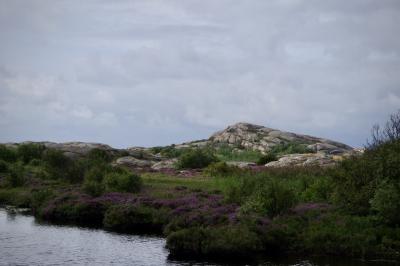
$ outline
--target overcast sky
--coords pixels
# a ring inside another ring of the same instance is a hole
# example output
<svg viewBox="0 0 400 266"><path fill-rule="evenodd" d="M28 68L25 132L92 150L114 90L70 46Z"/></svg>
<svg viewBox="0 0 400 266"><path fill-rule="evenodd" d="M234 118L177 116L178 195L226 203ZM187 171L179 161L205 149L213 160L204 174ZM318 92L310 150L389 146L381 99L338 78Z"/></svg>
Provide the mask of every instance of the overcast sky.
<svg viewBox="0 0 400 266"><path fill-rule="evenodd" d="M0 0L0 142L31 140L71 141L75 140L107 143L115 147L164 145L208 137L213 132L235 122L244 121L284 130L334 139L355 146L363 145L374 123L386 121L388 115L400 108L400 0L275 0L253 0L144 1Z"/></svg>

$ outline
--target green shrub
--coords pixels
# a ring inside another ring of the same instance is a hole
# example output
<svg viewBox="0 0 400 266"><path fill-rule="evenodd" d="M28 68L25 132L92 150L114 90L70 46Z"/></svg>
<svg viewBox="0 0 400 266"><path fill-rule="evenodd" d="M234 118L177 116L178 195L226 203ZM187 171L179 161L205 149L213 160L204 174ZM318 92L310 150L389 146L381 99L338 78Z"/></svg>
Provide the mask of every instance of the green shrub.
<svg viewBox="0 0 400 266"><path fill-rule="evenodd" d="M294 143L286 143L284 144L280 144L273 146L270 152L271 154L280 155L288 154L307 153L313 153L314 151L308 148L306 144Z"/></svg>
<svg viewBox="0 0 400 266"><path fill-rule="evenodd" d="M240 171L240 170L238 167L234 166L230 166L224 162L214 162L216 163L212 163L205 168L203 173L208 176L213 177L226 177L234 174Z"/></svg>
<svg viewBox="0 0 400 266"><path fill-rule="evenodd" d="M7 162L15 162L17 159L17 154L16 149L7 147L6 145L0 145L0 160L3 160Z"/></svg>
<svg viewBox="0 0 400 266"><path fill-rule="evenodd" d="M168 158L177 158L182 155L182 153L187 149L178 149L173 145L169 145L171 146L161 147L160 154Z"/></svg>
<svg viewBox="0 0 400 266"><path fill-rule="evenodd" d="M263 214L264 213L270 217L274 217L286 211L293 206L294 206L297 201L295 193L286 185L282 182L271 180L271 181L261 185L249 199L244 204L241 209L243 213L249 213L254 212Z"/></svg>
<svg viewBox="0 0 400 266"><path fill-rule="evenodd" d="M23 186L25 183L25 170L22 164L20 163L13 163L9 168L9 173L10 174L6 175L5 182L7 186L12 187L16 187Z"/></svg>
<svg viewBox="0 0 400 266"><path fill-rule="evenodd" d="M302 193L302 197L305 201L318 202L326 202L330 200L333 190L333 183L330 177L319 177L314 180L314 182L307 187L305 189Z"/></svg>
<svg viewBox="0 0 400 266"><path fill-rule="evenodd" d="M12 205L12 206L24 208L26 207L30 207L30 202L31 198L29 193L22 188L7 188L3 189L0 189L0 204Z"/></svg>
<svg viewBox="0 0 400 266"><path fill-rule="evenodd" d="M111 161L112 160L112 156L106 151L101 149L95 148L91 150L90 150L87 155L86 157L88 160L90 165L94 165L107 163Z"/></svg>
<svg viewBox="0 0 400 266"><path fill-rule="evenodd" d="M268 153L260 157L258 161L257 162L258 165L264 165L268 163L273 161L277 161L278 159L276 155L272 153Z"/></svg>
<svg viewBox="0 0 400 266"><path fill-rule="evenodd" d="M102 182L105 175L107 171L105 166L101 167L94 167L85 172L85 180L98 182Z"/></svg>
<svg viewBox="0 0 400 266"><path fill-rule="evenodd" d="M4 173L7 172L9 167L7 162L1 159L0 160L0 173Z"/></svg>
<svg viewBox="0 0 400 266"><path fill-rule="evenodd" d="M32 191L31 196L31 202L30 207L33 209L34 213L38 213L39 211L46 202L53 198L55 194L54 191L48 188L44 189L41 189Z"/></svg>
<svg viewBox="0 0 400 266"><path fill-rule="evenodd" d="M62 169L68 166L69 162L69 158L64 155L62 151L57 150L53 149L47 149L43 152L42 159L48 167L58 169ZM36 158L35 161L37 160Z"/></svg>
<svg viewBox="0 0 400 266"><path fill-rule="evenodd" d="M167 247L172 254L180 254L220 258L223 256L230 256L231 258L246 257L253 255L262 250L262 244L257 234L251 231L246 226L225 226L223 227L195 227L184 229L174 232L167 237Z"/></svg>
<svg viewBox="0 0 400 266"><path fill-rule="evenodd" d="M98 181L87 179L85 179L82 186L84 191L88 194L95 197L103 194L105 190L105 187L103 183Z"/></svg>
<svg viewBox="0 0 400 266"><path fill-rule="evenodd" d="M140 190L142 183L140 176L129 172L127 171L122 171L120 172L115 172L107 173L104 178L104 183L106 191L127 192L137 192Z"/></svg>
<svg viewBox="0 0 400 266"><path fill-rule="evenodd" d="M17 152L18 158L22 160L25 164L29 163L32 159L41 159L43 153L45 149L45 146L41 144L31 143L25 143L27 144L22 144L18 145L17 150Z"/></svg>
<svg viewBox="0 0 400 266"><path fill-rule="evenodd" d="M178 161L177 164L177 168L181 169L190 168L188 169L202 168L206 167L212 163L218 161L216 157L210 152L202 149L194 149L185 152L180 156Z"/></svg>
<svg viewBox="0 0 400 266"><path fill-rule="evenodd" d="M375 192L375 194L370 203L371 203L372 210L376 211L381 219L385 222L391 225L396 225L400 224L400 191L399 184L395 184L387 182L384 182Z"/></svg>
<svg viewBox="0 0 400 266"><path fill-rule="evenodd" d="M225 144L220 144L215 150L215 151L217 158L223 161L238 161L253 162L257 162L262 155L260 151L250 149L246 149L242 147L237 147Z"/></svg>
<svg viewBox="0 0 400 266"><path fill-rule="evenodd" d="M162 209L156 209L149 207L142 206L124 205L114 205L109 208L105 214L103 222L104 227L112 230L126 232L154 233L158 233L162 232L162 228L167 222L167 212Z"/></svg>

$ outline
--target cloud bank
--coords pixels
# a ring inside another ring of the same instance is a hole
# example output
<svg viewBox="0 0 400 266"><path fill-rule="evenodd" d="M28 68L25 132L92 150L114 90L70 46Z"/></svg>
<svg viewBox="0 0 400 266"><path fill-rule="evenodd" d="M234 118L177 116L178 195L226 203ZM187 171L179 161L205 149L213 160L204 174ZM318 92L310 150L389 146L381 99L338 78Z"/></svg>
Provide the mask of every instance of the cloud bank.
<svg viewBox="0 0 400 266"><path fill-rule="evenodd" d="M284 130L330 138L356 146L364 144L373 123L385 121L388 115L400 108L400 38L398 32L400 21L400 2L396 0L363 0L341 1L331 0L221 1L146 1L0 0L0 141L46 140L59 141L73 140L103 142L118 147L163 145L207 137L213 132L239 121L250 122Z"/></svg>

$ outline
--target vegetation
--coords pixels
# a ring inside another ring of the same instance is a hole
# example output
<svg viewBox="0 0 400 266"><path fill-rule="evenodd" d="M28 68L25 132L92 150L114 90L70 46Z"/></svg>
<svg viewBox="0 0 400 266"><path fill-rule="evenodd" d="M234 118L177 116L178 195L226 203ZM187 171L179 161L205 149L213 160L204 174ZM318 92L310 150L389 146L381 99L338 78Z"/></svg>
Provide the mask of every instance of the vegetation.
<svg viewBox="0 0 400 266"><path fill-rule="evenodd" d="M387 259L400 261L400 126L400 113L391 117L383 129L374 126L373 136L364 153L344 160L333 168L289 168L271 169L257 168L241 169L227 164L220 158L224 152L213 150L208 147L180 150L178 168L205 168L202 172L196 170L197 175L181 177L178 171L171 173L145 173L140 176L126 169L111 166L113 156L98 150L91 151L85 158L71 160L58 151L23 143L24 148L0 147L0 203L32 208L34 216L50 221L103 227L109 230L138 233L152 233L163 234L167 239L167 247L172 254L216 258L248 258L258 254L306 253L307 254L349 256L367 259ZM257 157L261 165L283 152L300 152L304 148L294 145L277 148L265 156Z"/></svg>
<svg viewBox="0 0 400 266"><path fill-rule="evenodd" d="M202 168L206 167L212 163L217 162L218 160L213 153L209 152L208 150L202 149L192 149L185 151L179 158L177 164L177 168L180 169L190 168L191 169Z"/></svg>

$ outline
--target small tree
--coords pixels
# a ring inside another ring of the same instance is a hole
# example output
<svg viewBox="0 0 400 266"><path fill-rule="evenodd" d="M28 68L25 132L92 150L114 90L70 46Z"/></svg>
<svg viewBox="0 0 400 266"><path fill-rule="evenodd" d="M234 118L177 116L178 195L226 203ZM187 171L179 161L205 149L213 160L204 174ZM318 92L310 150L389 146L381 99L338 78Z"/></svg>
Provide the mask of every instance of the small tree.
<svg viewBox="0 0 400 266"><path fill-rule="evenodd" d="M375 124L372 129L371 134L371 140L367 140L367 148L369 149L373 149L382 144L388 142L392 142L400 139L400 108L397 112L391 115L383 128L381 128L379 124Z"/></svg>

